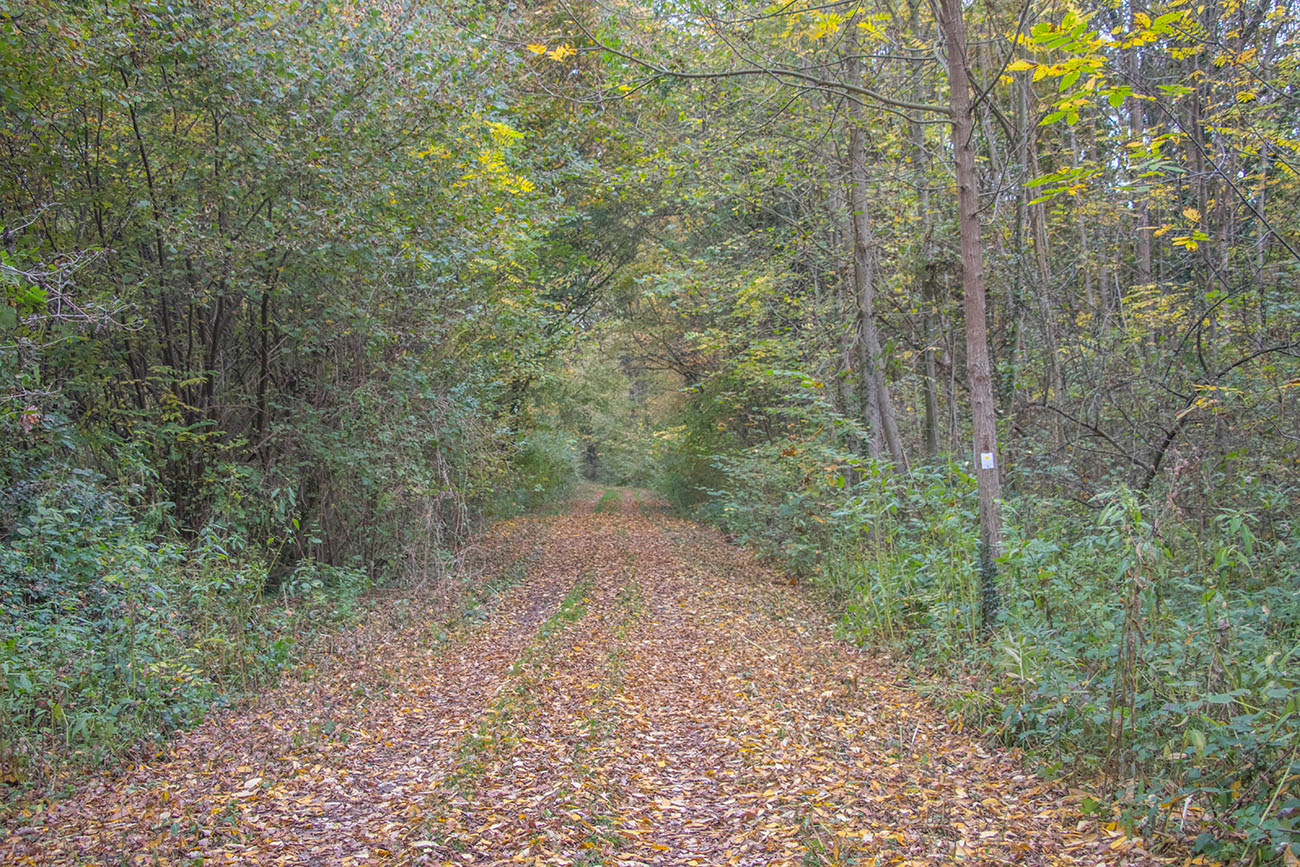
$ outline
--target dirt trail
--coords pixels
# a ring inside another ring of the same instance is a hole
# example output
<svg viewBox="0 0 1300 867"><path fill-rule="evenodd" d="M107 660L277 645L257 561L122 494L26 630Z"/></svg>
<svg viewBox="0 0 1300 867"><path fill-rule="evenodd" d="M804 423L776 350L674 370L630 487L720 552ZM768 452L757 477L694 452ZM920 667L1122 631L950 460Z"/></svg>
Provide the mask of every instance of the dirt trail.
<svg viewBox="0 0 1300 867"><path fill-rule="evenodd" d="M835 639L829 619L807 596L700 526L669 519L631 493L605 498L598 489L590 500L561 515L508 522L495 530L497 547L512 552L482 604L445 640L418 615L403 627L391 615L358 632L337 664L291 679L244 711L216 719L181 737L166 757L90 786L59 803L35 806L21 822L0 830L0 864L508 864L571 865L1164 864L1116 830L1082 820L1075 803L1001 751L987 749L937 712L870 654Z"/></svg>

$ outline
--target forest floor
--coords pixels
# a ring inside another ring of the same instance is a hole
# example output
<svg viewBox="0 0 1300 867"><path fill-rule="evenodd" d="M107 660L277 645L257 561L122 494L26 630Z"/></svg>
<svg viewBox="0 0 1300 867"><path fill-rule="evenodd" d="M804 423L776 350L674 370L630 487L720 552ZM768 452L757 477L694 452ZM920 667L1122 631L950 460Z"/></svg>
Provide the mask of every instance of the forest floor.
<svg viewBox="0 0 1300 867"><path fill-rule="evenodd" d="M1018 754L992 747L940 711L881 657L837 639L823 604L705 528L668 517L646 494L590 488L565 512L502 522L483 541L488 563L483 582L451 613L394 598L273 690L176 738L169 750L120 773L96 779L67 796L10 810L0 831L0 864L309 864L754 865L989 864L1064 865L1195 863L1184 858L1158 858L1114 826L1082 816L1078 795L1039 778Z"/></svg>

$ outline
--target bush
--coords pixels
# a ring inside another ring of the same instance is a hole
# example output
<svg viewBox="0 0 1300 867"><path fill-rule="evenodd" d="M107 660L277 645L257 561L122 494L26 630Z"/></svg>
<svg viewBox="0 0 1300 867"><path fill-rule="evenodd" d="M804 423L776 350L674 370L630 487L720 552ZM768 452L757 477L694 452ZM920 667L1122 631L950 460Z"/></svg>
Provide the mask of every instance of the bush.
<svg viewBox="0 0 1300 867"><path fill-rule="evenodd" d="M48 467L12 486L4 502L8 545L0 549L0 629L8 636L0 646L0 754L8 778L40 779L62 760L96 764L197 722L215 702L224 702L269 679L291 662L302 635L345 617L368 581L362 573L302 560L280 590L292 607L261 598L268 581L266 562L238 535L210 525L192 545L161 537L126 505L126 498L97 473Z"/></svg>
<svg viewBox="0 0 1300 867"><path fill-rule="evenodd" d="M513 485L498 493L499 501L493 508L494 512L506 514L528 511L556 498L572 487L578 476L578 459L573 438L559 432L538 430L523 438L516 448L512 462Z"/></svg>

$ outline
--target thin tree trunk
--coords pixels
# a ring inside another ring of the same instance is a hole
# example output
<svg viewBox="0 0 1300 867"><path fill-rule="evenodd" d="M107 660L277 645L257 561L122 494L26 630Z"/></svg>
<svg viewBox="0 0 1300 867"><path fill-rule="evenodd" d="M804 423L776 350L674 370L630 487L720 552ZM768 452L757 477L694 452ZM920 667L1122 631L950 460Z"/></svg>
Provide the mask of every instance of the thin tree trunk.
<svg viewBox="0 0 1300 867"><path fill-rule="evenodd" d="M1145 286L1152 283L1151 235L1149 207L1144 197L1136 203L1134 221L1136 280L1138 285ZM1130 130L1130 137L1134 145L1145 143L1145 115L1143 102L1135 96L1128 99ZM1135 87L1141 80L1140 51L1131 53L1129 72ZM1130 1L1130 21L1132 10L1135 4Z"/></svg>
<svg viewBox="0 0 1300 867"><path fill-rule="evenodd" d="M269 317L271 293L272 286L268 285L263 290L260 303L259 318L260 343L259 350L259 373L257 387L257 440L254 448L260 457L264 468L269 464L268 436L269 430L269 417L268 388L270 376L270 330Z"/></svg>
<svg viewBox="0 0 1300 867"><path fill-rule="evenodd" d="M854 243L853 270L858 301L858 345L861 362L863 388L870 398L871 422L879 433L895 467L901 471L907 468L890 394L881 363L881 351L874 319L874 305L876 269L866 193L865 155L861 128L853 116L850 134L849 163L849 202Z"/></svg>
<svg viewBox="0 0 1300 867"><path fill-rule="evenodd" d="M1049 263L1050 254L1044 204L1027 204L1034 257L1036 288L1034 295L1039 299L1039 310L1043 323L1043 330L1046 380L1043 389L1043 405L1051 404L1054 395L1064 395L1064 381L1057 344L1054 313L1051 297L1051 271ZM1032 177L1038 177L1041 173L1038 157L1036 134L1037 127L1031 124L1031 81L1028 73L1018 75L1020 86L1020 95L1026 119L1026 134L1024 138L1024 160ZM1064 438L1060 417L1055 413L1050 413L1048 421L1050 440L1054 451L1061 448Z"/></svg>
<svg viewBox="0 0 1300 867"><path fill-rule="evenodd" d="M875 408L875 397L868 374L869 353L865 350L861 335L859 289L860 278L857 266L855 228L853 223L850 187L852 173L851 158L837 148L842 186L832 198L832 204L844 218L839 238L844 254L841 275L838 309L847 321L839 347L848 376L842 385L848 405L848 394L855 394L854 409L865 433L865 440L853 443L858 453L876 461L882 456L882 436L880 430L879 415Z"/></svg>
<svg viewBox="0 0 1300 867"><path fill-rule="evenodd" d="M838 246L844 250L844 259L839 269L840 277L836 290L834 309L838 328L835 347L838 357L835 393L836 409L846 418L853 417L852 382L856 374L853 331L849 327L851 312L856 305L851 294L851 278L848 272L852 260L853 246L850 230L842 219L848 212L847 196L841 182L845 172L844 157L836 142L836 162L838 166L829 188L834 238L832 248ZM864 445L854 433L847 433L846 446L854 454L862 454Z"/></svg>
<svg viewBox="0 0 1300 867"><path fill-rule="evenodd" d="M1001 554L1001 496L996 424L985 313L986 303L979 218L979 192L973 148L973 124L969 82L966 67L966 34L960 0L941 0L941 21L947 48L950 105L962 269L968 376L970 385L974 459L979 501L979 566L983 627L987 633L992 627L999 603L996 579L996 560Z"/></svg>
<svg viewBox="0 0 1300 867"><path fill-rule="evenodd" d="M1094 331L1098 321L1098 300L1093 281L1087 224L1082 209L1075 209L1075 220L1078 237L1078 248L1075 256L1077 279L1083 286L1088 312L1093 318ZM1071 151L1072 167L1077 170L1082 166L1083 158L1076 129L1073 125L1068 131Z"/></svg>
<svg viewBox="0 0 1300 867"><path fill-rule="evenodd" d="M923 336L924 346L922 354L924 397L924 438L927 457L934 458L940 452L938 389L938 367L936 359L937 315L936 308L938 301L933 270L928 267L923 270L923 281L922 285L924 312L923 317Z"/></svg>
<svg viewBox="0 0 1300 867"><path fill-rule="evenodd" d="M909 123L909 141L912 154L913 178L917 193L917 217L920 228L921 264L919 268L923 304L921 370L924 414L923 437L926 458L933 458L940 453L938 382L938 369L935 344L938 330L937 306L939 299L936 283L936 267L932 245L932 225L930 192L928 184L928 154L925 148L925 126L914 120ZM919 67L913 75L913 96L919 101L925 101L929 98L922 71ZM918 4L913 4L911 28L915 31Z"/></svg>

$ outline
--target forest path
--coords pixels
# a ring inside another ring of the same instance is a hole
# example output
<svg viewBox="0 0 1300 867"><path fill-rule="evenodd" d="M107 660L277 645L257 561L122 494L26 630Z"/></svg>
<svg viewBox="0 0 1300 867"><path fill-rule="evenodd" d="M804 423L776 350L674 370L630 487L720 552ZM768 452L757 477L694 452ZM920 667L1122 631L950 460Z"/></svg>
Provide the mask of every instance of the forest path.
<svg viewBox="0 0 1300 867"><path fill-rule="evenodd" d="M1020 765L1014 754L988 749L903 685L882 661L834 637L831 621L811 598L698 524L671 519L634 492L587 489L591 496L562 514L505 521L488 538L499 562L450 635L394 603L335 647L334 662L303 670L257 701L180 736L167 754L31 813L0 840L0 864L531 864L540 865L1157 864L1138 841L1080 818L1076 802Z"/></svg>

